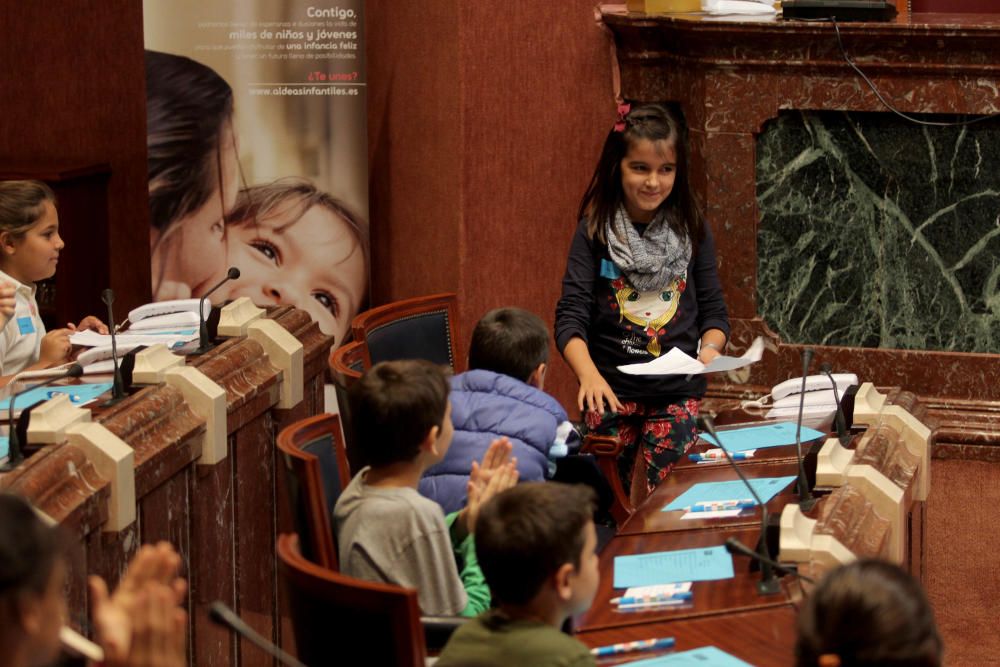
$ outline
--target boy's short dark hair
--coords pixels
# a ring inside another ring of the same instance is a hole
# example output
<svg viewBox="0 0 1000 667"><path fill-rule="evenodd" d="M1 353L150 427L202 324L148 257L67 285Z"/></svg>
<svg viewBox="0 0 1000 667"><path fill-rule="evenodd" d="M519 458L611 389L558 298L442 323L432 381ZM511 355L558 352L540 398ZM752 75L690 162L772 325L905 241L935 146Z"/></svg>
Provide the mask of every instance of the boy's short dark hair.
<svg viewBox="0 0 1000 667"><path fill-rule="evenodd" d="M476 523L475 544L478 561L496 602L516 605L528 603L538 593L546 579L554 574L567 562L578 568L585 539L585 527L591 522L595 499L592 488L581 485L569 485L556 482L525 482L501 493L482 506Z"/></svg>
<svg viewBox="0 0 1000 667"><path fill-rule="evenodd" d="M541 364L547 362L549 353L549 334L545 323L535 314L523 309L511 307L491 310L479 320L473 332L469 354L469 368L486 370L511 376L522 381L527 381L534 370Z"/></svg>
<svg viewBox="0 0 1000 667"><path fill-rule="evenodd" d="M355 440L363 451L367 462L374 467L382 467L393 463L413 461L419 453L419 446L433 426L442 426L447 406L450 387L447 372L443 367L422 360L380 362L367 371L348 391L349 404Z"/></svg>

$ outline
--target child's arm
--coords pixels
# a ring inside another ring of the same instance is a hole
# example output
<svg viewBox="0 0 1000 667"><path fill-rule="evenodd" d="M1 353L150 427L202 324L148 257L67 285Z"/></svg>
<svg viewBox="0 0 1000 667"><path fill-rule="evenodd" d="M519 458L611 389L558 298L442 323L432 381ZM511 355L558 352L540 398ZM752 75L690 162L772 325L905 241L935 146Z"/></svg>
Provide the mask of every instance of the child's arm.
<svg viewBox="0 0 1000 667"><path fill-rule="evenodd" d="M0 285L0 327L6 326L14 314L16 307L15 287L7 282Z"/></svg>
<svg viewBox="0 0 1000 667"><path fill-rule="evenodd" d="M578 378L580 386L577 405L580 410L603 412L605 402L612 411L621 411L622 405L607 382L600 373L590 356L588 347L584 340L578 337L569 339L563 350L563 356Z"/></svg>
<svg viewBox="0 0 1000 667"><path fill-rule="evenodd" d="M453 542L453 550L459 570L459 576L467 595L467 604L459 615L472 617L489 609L491 602L491 597L488 585L478 563L475 549L473 536L466 532L464 538L455 543L456 526L464 522L464 518L460 516L463 512L455 512L446 516L446 522L449 527Z"/></svg>

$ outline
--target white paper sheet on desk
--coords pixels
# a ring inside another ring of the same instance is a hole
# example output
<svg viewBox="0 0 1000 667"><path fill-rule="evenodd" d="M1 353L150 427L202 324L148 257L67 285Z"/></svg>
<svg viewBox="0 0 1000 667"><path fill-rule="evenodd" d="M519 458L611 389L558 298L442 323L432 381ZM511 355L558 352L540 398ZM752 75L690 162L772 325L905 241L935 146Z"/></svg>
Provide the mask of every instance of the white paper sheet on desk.
<svg viewBox="0 0 1000 667"><path fill-rule="evenodd" d="M29 371L23 371L15 376L15 381L30 383L31 380L55 377L65 374L70 365L69 363L51 368ZM113 373L113 359L108 359L87 364L84 368L84 375L105 374Z"/></svg>
<svg viewBox="0 0 1000 667"><path fill-rule="evenodd" d="M702 10L712 15L759 15L774 16L777 12L770 0L702 0L701 4Z"/></svg>
<svg viewBox="0 0 1000 667"><path fill-rule="evenodd" d="M618 369L624 373L634 375L693 375L732 370L747 366L760 360L762 356L764 345L763 339L758 337L741 357L718 356L707 365L703 364L675 347L662 356L650 362L619 366Z"/></svg>
<svg viewBox="0 0 1000 667"><path fill-rule="evenodd" d="M151 345L159 343L163 344L170 348L197 339L199 334L193 330L181 333L161 334L131 334L125 333L116 335L116 344L120 347L128 345L136 346L141 345ZM111 335L103 335L91 330L77 331L69 337L71 344L86 347L94 347L111 345Z"/></svg>

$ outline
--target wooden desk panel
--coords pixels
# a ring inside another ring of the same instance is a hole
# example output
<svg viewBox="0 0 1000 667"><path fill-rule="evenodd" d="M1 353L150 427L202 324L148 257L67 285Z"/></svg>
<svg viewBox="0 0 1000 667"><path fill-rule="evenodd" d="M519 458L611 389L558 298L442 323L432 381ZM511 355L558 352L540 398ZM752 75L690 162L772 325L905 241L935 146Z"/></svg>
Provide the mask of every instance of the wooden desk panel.
<svg viewBox="0 0 1000 667"><path fill-rule="evenodd" d="M738 517L682 520L683 511L664 512L662 509L696 483L738 480L736 472L727 464L704 466L674 470L644 503L632 515L620 529L619 535L634 535L657 532L711 529L759 524L761 519L761 511L759 507L744 511ZM740 463L742 472L750 479L798 475L797 463L788 461L773 461L749 466ZM776 516L785 505L798 500L793 481L787 489L777 495L767 503L768 512Z"/></svg>
<svg viewBox="0 0 1000 667"><path fill-rule="evenodd" d="M794 661L795 628L797 611L789 602L780 606L719 616L684 619L606 630L576 633L577 638L591 648L624 642L672 636L676 641L674 653L713 645L757 667L789 667ZM598 666L615 665L644 658L668 654L668 651L646 651L598 660Z"/></svg>
<svg viewBox="0 0 1000 667"><path fill-rule="evenodd" d="M726 613L779 606L789 602L784 592L773 596L760 596L755 586L760 577L759 572L749 572L750 558L733 555L734 575L732 579L696 582L692 586L693 600L691 605L644 612L617 612L610 600L622 594L622 589L613 589L614 557L622 555L643 554L692 548L721 546L728 537L734 537L752 547L756 543L759 533L758 528L744 528L686 531L615 537L601 553L599 566L601 579L595 598L589 610L573 620L578 632L583 632L662 622L684 618L715 616Z"/></svg>

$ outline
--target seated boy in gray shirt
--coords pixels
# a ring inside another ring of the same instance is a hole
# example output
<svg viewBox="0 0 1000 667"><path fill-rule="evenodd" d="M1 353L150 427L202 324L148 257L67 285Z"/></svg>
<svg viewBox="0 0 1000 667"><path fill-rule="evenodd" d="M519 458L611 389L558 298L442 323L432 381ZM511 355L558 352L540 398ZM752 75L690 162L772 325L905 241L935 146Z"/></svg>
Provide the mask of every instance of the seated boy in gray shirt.
<svg viewBox="0 0 1000 667"><path fill-rule="evenodd" d="M355 440L360 444L370 465L360 470L336 502L334 520L341 570L349 576L417 589L422 613L429 615L475 615L489 608L491 598L476 559L473 535L481 503L517 482L516 460L510 458L511 444L502 438L490 445L481 465L473 463L467 491L469 500L466 508L445 517L439 505L417 493L417 485L425 470L444 458L452 439L448 378L444 369L425 361L380 362L348 390Z"/></svg>

